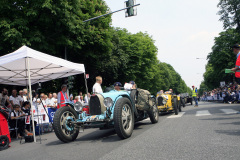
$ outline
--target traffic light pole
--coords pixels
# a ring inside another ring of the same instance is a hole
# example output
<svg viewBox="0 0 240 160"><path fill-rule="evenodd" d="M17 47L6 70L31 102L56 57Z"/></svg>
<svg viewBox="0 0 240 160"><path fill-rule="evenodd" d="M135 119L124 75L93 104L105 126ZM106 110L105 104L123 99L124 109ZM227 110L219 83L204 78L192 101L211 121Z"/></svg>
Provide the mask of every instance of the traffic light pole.
<svg viewBox="0 0 240 160"><path fill-rule="evenodd" d="M132 8L133 7L138 6L141 4L138 4L125 8L119 10L109 13L99 16L92 18L84 21L82 22L86 22L94 20L108 15L118 12L128 9Z"/></svg>

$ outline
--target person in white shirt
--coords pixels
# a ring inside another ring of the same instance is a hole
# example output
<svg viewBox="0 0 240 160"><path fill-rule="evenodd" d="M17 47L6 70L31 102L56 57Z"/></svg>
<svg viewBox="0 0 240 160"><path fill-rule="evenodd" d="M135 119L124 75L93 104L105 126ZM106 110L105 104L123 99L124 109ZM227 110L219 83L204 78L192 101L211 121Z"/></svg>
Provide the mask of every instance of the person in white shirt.
<svg viewBox="0 0 240 160"><path fill-rule="evenodd" d="M85 103L83 99L83 96L80 96L80 101L79 101L82 105L83 107Z"/></svg>
<svg viewBox="0 0 240 160"><path fill-rule="evenodd" d="M28 90L27 89L23 89L23 96L24 102L27 101L28 101Z"/></svg>
<svg viewBox="0 0 240 160"><path fill-rule="evenodd" d="M103 93L101 86L102 82L102 77L101 76L97 76L96 78L96 82L93 87L93 94L99 94Z"/></svg>
<svg viewBox="0 0 240 160"><path fill-rule="evenodd" d="M19 92L18 98L23 104L24 100L23 95L23 91L21 89Z"/></svg>
<svg viewBox="0 0 240 160"><path fill-rule="evenodd" d="M80 91L78 96L79 100L81 96L83 96L83 93ZM79 101L79 102L80 102L81 101Z"/></svg>
<svg viewBox="0 0 240 160"><path fill-rule="evenodd" d="M40 96L41 97L37 99L37 105L43 105L44 108L46 105L46 101L45 94L43 93L41 93ZM40 99L41 99L41 100L40 101Z"/></svg>
<svg viewBox="0 0 240 160"><path fill-rule="evenodd" d="M8 94L8 90L5 88L4 87L1 94L0 92L0 106L4 107L8 107L9 111L11 112L13 109L11 104L9 100L9 97L7 96ZM6 103L7 101L7 105Z"/></svg>
<svg viewBox="0 0 240 160"><path fill-rule="evenodd" d="M90 93L86 94L85 94L84 100L86 104L87 103L88 104L90 100L90 96L91 97Z"/></svg>
<svg viewBox="0 0 240 160"><path fill-rule="evenodd" d="M39 94L35 93L33 95L33 99L32 103L33 101L33 105L36 109L37 107L37 105L38 95Z"/></svg>
<svg viewBox="0 0 240 160"><path fill-rule="evenodd" d="M47 103L47 107L52 108L56 108L57 107L55 103L55 99L54 99L52 94L50 92L48 98L46 102Z"/></svg>
<svg viewBox="0 0 240 160"><path fill-rule="evenodd" d="M10 99L9 99L12 106L14 105L18 105L22 106L22 101L18 98L17 94L17 90L15 89L12 90L12 95L10 97Z"/></svg>
<svg viewBox="0 0 240 160"><path fill-rule="evenodd" d="M53 93L54 105L57 106L57 93Z"/></svg>
<svg viewBox="0 0 240 160"><path fill-rule="evenodd" d="M75 96L74 103L76 103L80 101L79 97L77 96Z"/></svg>

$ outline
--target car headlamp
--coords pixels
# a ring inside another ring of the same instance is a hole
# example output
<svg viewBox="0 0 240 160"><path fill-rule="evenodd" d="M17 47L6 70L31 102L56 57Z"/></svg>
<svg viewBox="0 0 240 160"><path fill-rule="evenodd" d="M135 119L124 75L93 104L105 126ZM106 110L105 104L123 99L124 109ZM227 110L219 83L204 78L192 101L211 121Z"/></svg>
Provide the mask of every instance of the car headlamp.
<svg viewBox="0 0 240 160"><path fill-rule="evenodd" d="M113 104L113 100L109 97L108 97L104 99L104 106L108 108L112 106Z"/></svg>
<svg viewBox="0 0 240 160"><path fill-rule="evenodd" d="M164 99L162 102L164 105L168 102Z"/></svg>

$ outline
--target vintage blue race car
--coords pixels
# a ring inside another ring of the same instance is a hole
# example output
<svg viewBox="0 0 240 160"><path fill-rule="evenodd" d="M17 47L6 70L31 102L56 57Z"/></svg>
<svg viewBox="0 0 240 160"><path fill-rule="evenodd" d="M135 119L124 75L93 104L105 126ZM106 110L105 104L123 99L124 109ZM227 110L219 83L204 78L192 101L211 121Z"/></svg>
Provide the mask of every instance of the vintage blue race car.
<svg viewBox="0 0 240 160"><path fill-rule="evenodd" d="M61 141L65 142L69 142L74 141L77 137L79 133L80 128L88 128L88 127L104 129L114 128L118 136L123 139L129 138L132 134L135 122L140 121L149 117L152 123L157 123L159 118L158 109L156 105L156 98L153 96L144 94L140 94L142 90L140 89L116 91L113 89L105 93L93 95L91 96L89 106L90 115L87 115L85 111L79 110L79 106L75 106L78 104L66 103L68 106L63 107L57 110L54 116L53 125L54 130L56 135ZM141 99L141 96L145 98L146 100Z"/></svg>

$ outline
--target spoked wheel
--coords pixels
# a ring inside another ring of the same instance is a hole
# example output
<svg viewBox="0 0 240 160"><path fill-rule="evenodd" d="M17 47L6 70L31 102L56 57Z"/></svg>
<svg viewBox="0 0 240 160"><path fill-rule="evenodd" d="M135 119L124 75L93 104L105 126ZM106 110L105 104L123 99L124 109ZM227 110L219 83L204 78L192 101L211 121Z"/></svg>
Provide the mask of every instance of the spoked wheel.
<svg viewBox="0 0 240 160"><path fill-rule="evenodd" d="M9 138L7 136L3 135L1 136L0 137L0 151L8 148L9 146Z"/></svg>
<svg viewBox="0 0 240 160"><path fill-rule="evenodd" d="M133 114L132 107L130 100L126 98L120 98L116 103L114 110L114 127L117 134L120 138L124 139L129 138L132 134L134 126L134 118Z"/></svg>
<svg viewBox="0 0 240 160"><path fill-rule="evenodd" d="M178 115L179 110L178 109L178 105L177 98L175 98L173 99L174 107L174 111L175 115Z"/></svg>
<svg viewBox="0 0 240 160"><path fill-rule="evenodd" d="M60 140L66 143L69 142L74 141L77 137L79 133L79 128L76 128L73 122L76 121L77 117L78 117L76 111L69 107L63 107L59 109L58 109L54 116L53 124L53 128L56 135L59 139Z"/></svg>
<svg viewBox="0 0 240 160"><path fill-rule="evenodd" d="M159 112L157 107L155 98L152 98L153 104L152 108L148 111L148 114L150 119L152 123L153 124L158 122L159 118Z"/></svg>

